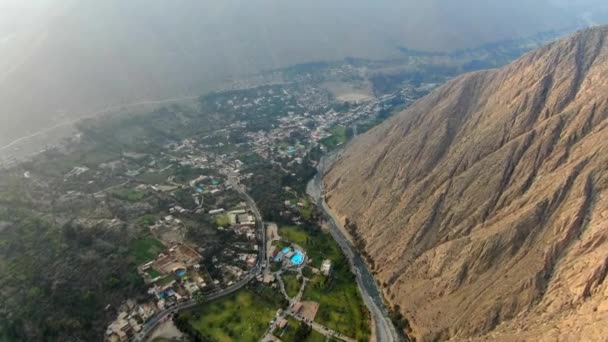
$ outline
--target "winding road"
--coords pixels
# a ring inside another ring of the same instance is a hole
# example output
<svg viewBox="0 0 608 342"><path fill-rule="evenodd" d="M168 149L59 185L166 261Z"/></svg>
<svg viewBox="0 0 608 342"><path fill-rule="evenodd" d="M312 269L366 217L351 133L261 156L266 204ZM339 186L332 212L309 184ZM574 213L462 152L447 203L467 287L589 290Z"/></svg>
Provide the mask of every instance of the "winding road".
<svg viewBox="0 0 608 342"><path fill-rule="evenodd" d="M389 312L384 302L382 294L378 286L376 281L364 262L351 243L345 236L343 228L335 214L325 201L322 178L322 174L325 172L329 157L323 157L319 163L317 175L308 183L307 188L308 195L315 200L318 206L323 212L329 224L331 235L338 244L349 261L352 270L356 277L358 285L365 303L371 314L375 329L376 342L386 342L401 341L406 340L397 331L390 317Z"/></svg>
<svg viewBox="0 0 608 342"><path fill-rule="evenodd" d="M256 274L260 273L266 265L265 266L266 254L266 236L264 224L261 213L260 213L256 203L249 195L246 191L236 180L234 175L229 173L227 176L228 182L237 191L244 197L249 207L256 217L256 221L258 233L258 241L260 241L258 260L256 266L254 270Z"/></svg>
<svg viewBox="0 0 608 342"><path fill-rule="evenodd" d="M137 342L144 341L154 330L161 323L172 314L185 310L190 309L200 304L192 299L188 301L167 309L160 312L144 325L142 331L133 340ZM217 292L205 296L205 301L210 301L215 300L233 293L239 290L246 285L253 279L255 278L256 274L249 274L238 282L227 288Z"/></svg>
<svg viewBox="0 0 608 342"><path fill-rule="evenodd" d="M391 320L380 290L375 280L364 262L344 234L339 221L336 216L326 203L323 194L323 185L321 176L324 171L327 160L324 156L319 164L318 173L307 185L307 192L315 201L324 214L330 226L330 233L348 259L365 303L371 314L375 329L376 342L390 342L403 341L404 339L398 332ZM218 292L210 294L205 297L205 301L212 301L236 292L265 270L266 252L266 238L264 222L255 202L238 182L234 174L227 174L228 183L243 196L256 218L259 239L260 243L258 261L256 265L247 276L235 284ZM169 309L163 310L145 324L141 332L133 340L137 342L142 342L153 332L155 328L172 314L195 307L198 303L194 300L190 300ZM330 332L324 327L313 325L313 329L326 333ZM339 337L343 340L348 340L343 336ZM290 315L297 319L297 315Z"/></svg>
<svg viewBox="0 0 608 342"><path fill-rule="evenodd" d="M227 174L229 184L244 197L251 210L255 215L258 232L258 236L260 243L258 260L256 266L242 279L231 286L214 293L205 296L205 301L212 301L231 294L241 289L263 271L265 262L266 244L265 235L264 222L255 202L246 192L240 184L239 185L233 174ZM200 304L192 299L188 301L162 311L157 314L149 321L145 324L141 332L134 337L134 342L142 342L155 330L158 325L171 315L184 310L190 309Z"/></svg>

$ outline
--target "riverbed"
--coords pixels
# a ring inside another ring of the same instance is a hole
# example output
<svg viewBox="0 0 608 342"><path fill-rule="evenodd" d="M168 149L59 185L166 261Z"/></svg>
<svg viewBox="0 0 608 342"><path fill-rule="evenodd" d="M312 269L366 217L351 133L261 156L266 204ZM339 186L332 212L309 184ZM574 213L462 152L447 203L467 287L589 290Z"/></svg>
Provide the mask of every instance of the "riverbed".
<svg viewBox="0 0 608 342"><path fill-rule="evenodd" d="M376 341L381 342L404 341L405 339L396 329L390 317L389 312L377 283L367 266L352 244L346 236L340 222L334 212L329 207L325 201L324 194L322 176L338 155L339 154L335 153L326 156L321 159L317 168L318 171L314 178L307 184L307 193L314 200L326 219L330 228L331 235L338 244L349 261L351 269L356 276L358 286L366 305L371 313Z"/></svg>

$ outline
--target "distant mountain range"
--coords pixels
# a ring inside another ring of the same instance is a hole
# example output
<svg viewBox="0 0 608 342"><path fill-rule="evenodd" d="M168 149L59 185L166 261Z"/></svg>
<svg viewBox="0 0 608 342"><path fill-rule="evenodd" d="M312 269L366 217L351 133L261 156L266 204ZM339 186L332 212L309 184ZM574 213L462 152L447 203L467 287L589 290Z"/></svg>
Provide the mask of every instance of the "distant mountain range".
<svg viewBox="0 0 608 342"><path fill-rule="evenodd" d="M271 0L177 1L145 0L106 0L102 1L40 0L29 3L31 16L27 16L17 0L7 0L12 11L4 11L5 25L0 27L0 51L3 56L0 66L0 147L22 136L93 113L109 106L188 95L195 95L231 77L304 62L341 59L348 56L377 59L399 56L402 46L418 50L447 51L544 31L577 27L584 22L578 12L566 11L548 0L528 1L469 0L465 1L335 0L288 1Z"/></svg>
<svg viewBox="0 0 608 342"><path fill-rule="evenodd" d="M417 341L458 340L511 341L604 341L608 333L608 157L608 26L586 30L527 54L502 69L470 73L454 79L380 126L357 138L344 152L325 178L329 205L346 221L356 243L362 247L383 286L387 298L410 321L410 333Z"/></svg>

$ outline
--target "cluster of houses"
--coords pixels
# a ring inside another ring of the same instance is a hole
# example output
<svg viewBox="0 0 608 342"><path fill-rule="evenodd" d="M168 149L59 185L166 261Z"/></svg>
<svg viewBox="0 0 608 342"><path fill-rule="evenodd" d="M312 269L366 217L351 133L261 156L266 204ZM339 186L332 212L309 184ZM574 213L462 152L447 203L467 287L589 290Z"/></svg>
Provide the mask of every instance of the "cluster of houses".
<svg viewBox="0 0 608 342"><path fill-rule="evenodd" d="M149 303L137 304L132 300L127 300L126 303L121 306L117 319L109 325L106 331L106 341L111 342L122 342L129 341L133 336L141 331L145 322L157 312L157 308Z"/></svg>
<svg viewBox="0 0 608 342"><path fill-rule="evenodd" d="M151 300L142 304L136 304L134 300L129 299L120 309L118 316L108 327L106 331L106 341L117 342L128 341L143 328L143 324L157 312L163 310L190 299L198 292L206 289L208 285L199 271L199 267L202 257L191 247L185 244L177 244L162 252L154 259L138 267L138 272L144 279L146 283L151 285L148 291L152 298Z"/></svg>
<svg viewBox="0 0 608 342"><path fill-rule="evenodd" d="M209 210L209 215L216 218L221 216L225 217L230 228L232 230L238 235L246 236L248 240L254 241L257 239L256 226L256 218L247 209L237 209L226 212L223 208ZM227 229L223 226L218 226L219 230ZM247 206L243 203L238 207L243 208Z"/></svg>
<svg viewBox="0 0 608 342"><path fill-rule="evenodd" d="M147 186L157 192L171 193L179 189L191 189L196 208L188 209L176 204L169 208L169 214L151 226L153 234L172 246L152 260L137 268L145 281L150 284L149 293L153 299L150 303L139 305L128 305L108 327L107 339L111 341L124 341L141 329L144 322L157 311L169 308L181 301L190 299L198 292L221 285L219 280L206 279L198 269L202 258L197 251L183 242L185 233L184 224L177 216L193 212L202 213L204 195L216 195L232 188L212 176L202 175L189 181L187 185L175 183L171 176L164 185ZM293 96L285 90L279 91L268 90L268 94L250 98L234 98L217 105L234 111L261 107L274 101L283 101L286 106L286 114L278 119L279 124L266 131L249 132L245 134L257 154L279 164L283 167L289 167L296 163L302 163L311 148L331 135L330 130L336 125L349 125L358 120L372 117L387 107L396 95L390 95L352 107L346 114L329 108L331 101L324 92L311 88L296 95L298 105L294 108ZM217 168L230 168L231 172L237 173L245 166L240 160L221 155L206 153L200 149L205 146L195 139L185 139L178 143L173 143L167 146L176 156L165 154L169 161L200 169ZM257 252L256 220L244 203L237 209L228 211L222 208L211 209L206 213L213 217L224 216L228 224L217 229L229 229L253 243L253 250ZM231 276L225 286L244 276L246 269L255 267L258 257L257 253L235 252L228 256L238 263L221 263L215 258L211 261ZM276 252L275 261L286 262L293 266L304 264L306 256L302 251L294 247ZM293 219L296 224L300 223L303 204L286 201L283 213ZM324 260L320 269L313 269L313 273L330 274L332 265L330 260ZM86 168L74 168L66 177L78 176L87 172ZM274 274L259 276L265 284L275 283ZM135 177L142 169L129 169L129 176ZM232 125L235 129L247 127L243 121ZM124 155L126 159L141 159L140 155ZM157 161L153 160L148 167L156 167ZM295 135L299 137L295 143L291 137ZM113 169L118 166L107 164ZM285 320L279 326L287 324ZM165 171L167 167L156 172Z"/></svg>
<svg viewBox="0 0 608 342"><path fill-rule="evenodd" d="M293 201L286 200L284 203L285 210L280 211L280 215L292 221L296 225L301 225L303 220L301 213L301 210L305 208L306 205L302 202L291 203Z"/></svg>
<svg viewBox="0 0 608 342"><path fill-rule="evenodd" d="M185 244L178 244L159 254L155 259L144 264L138 268L139 272L144 278L147 283L155 284L147 292L155 297L157 307L162 310L184 299L192 298L195 293L207 288L207 284L199 270L202 257L191 247Z"/></svg>

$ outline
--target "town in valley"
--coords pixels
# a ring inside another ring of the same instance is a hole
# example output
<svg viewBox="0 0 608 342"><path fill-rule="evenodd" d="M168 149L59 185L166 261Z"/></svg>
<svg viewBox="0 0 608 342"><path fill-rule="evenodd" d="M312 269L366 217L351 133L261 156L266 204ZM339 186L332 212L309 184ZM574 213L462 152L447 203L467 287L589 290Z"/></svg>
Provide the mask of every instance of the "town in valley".
<svg viewBox="0 0 608 342"><path fill-rule="evenodd" d="M18 293L24 284L34 289L25 294L32 302L49 295L58 309L20 307L11 324L19 324L18 317L44 315L45 330L64 337L77 330L112 341L169 341L187 338L199 341L260 341L368 341L371 334L370 315L342 249L330 236L327 220L305 190L323 156L337 152L354 137L369 130L406 107L455 74L454 70L426 66L423 72L412 72L395 61L381 62L350 60L296 66L237 81L224 90L208 93L195 100L166 105L148 113L80 121L77 134L26 160L7 159L0 182L4 206L0 207L0 231L19 223L22 235L32 237L28 243L8 229L6 262L0 264L15 274L5 286L7 293ZM408 56L406 66L417 65L426 60L447 57ZM11 250L41 250L28 258L13 258ZM75 315L71 308L86 301L88 309ZM66 255L64 263L52 262L53 255ZM35 248L50 241L53 248Z"/></svg>

